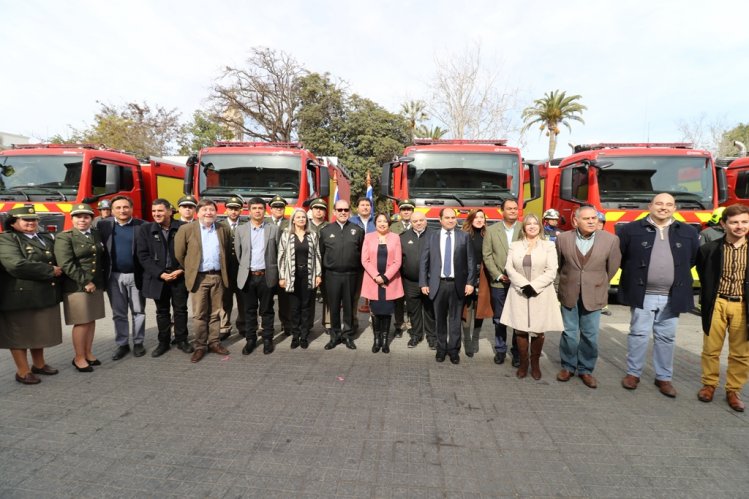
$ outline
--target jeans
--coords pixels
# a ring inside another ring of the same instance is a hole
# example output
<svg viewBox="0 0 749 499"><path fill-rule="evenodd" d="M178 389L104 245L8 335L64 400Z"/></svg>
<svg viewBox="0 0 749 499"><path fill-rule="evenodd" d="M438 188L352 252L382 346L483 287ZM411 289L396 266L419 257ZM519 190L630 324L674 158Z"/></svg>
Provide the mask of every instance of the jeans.
<svg viewBox="0 0 749 499"><path fill-rule="evenodd" d="M583 374L591 374L594 370L598 355L598 339L601 310L589 311L585 309L580 298L573 308L569 308L562 306L561 309L564 326L559 348L562 368L572 373Z"/></svg>
<svg viewBox="0 0 749 499"><path fill-rule="evenodd" d="M129 330L128 309L132 318L132 335L134 344L143 344L145 337L145 298L135 284L135 278L133 273L126 273L112 272L107 283L107 291L112 311L115 330L115 341L118 346L129 345Z"/></svg>
<svg viewBox="0 0 749 499"><path fill-rule="evenodd" d="M645 295L643 308L631 307L631 316L630 331L628 337L627 374L640 377L643 369L651 330L653 335L653 362L656 380L665 381L670 381L672 377L674 350L674 344L679 314L671 311L669 296L663 295Z"/></svg>

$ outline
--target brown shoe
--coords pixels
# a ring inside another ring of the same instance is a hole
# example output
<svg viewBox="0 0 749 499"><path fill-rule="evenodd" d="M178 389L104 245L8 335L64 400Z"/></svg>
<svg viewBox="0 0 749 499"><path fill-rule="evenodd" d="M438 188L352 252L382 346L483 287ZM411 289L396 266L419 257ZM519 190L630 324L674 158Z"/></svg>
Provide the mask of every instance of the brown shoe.
<svg viewBox="0 0 749 499"><path fill-rule="evenodd" d="M219 343L213 343L208 347L211 352L222 355L228 355L230 354L229 350L228 350Z"/></svg>
<svg viewBox="0 0 749 499"><path fill-rule="evenodd" d="M730 407L735 411L740 412L744 412L745 404L741 401L739 393L736 391L726 391L726 399Z"/></svg>
<svg viewBox="0 0 749 499"><path fill-rule="evenodd" d="M200 361L204 356L206 351L204 348L200 348L196 349L191 357L191 361L192 363L196 363Z"/></svg>
<svg viewBox="0 0 749 499"><path fill-rule="evenodd" d="M573 373L565 369L563 369L557 374L556 379L561 382L566 382L570 380L573 375Z"/></svg>
<svg viewBox="0 0 749 499"><path fill-rule="evenodd" d="M622 379L621 384L625 389L632 390L636 389L640 381L639 377L632 375L628 374Z"/></svg>
<svg viewBox="0 0 749 499"><path fill-rule="evenodd" d="M35 374L50 375L54 375L58 374L58 370L46 364L41 368L38 368L34 366L31 367L31 372Z"/></svg>
<svg viewBox="0 0 749 499"><path fill-rule="evenodd" d="M32 385L40 383L41 379L34 375L33 373L29 372L23 377L19 376L16 372L15 377L17 382L27 385Z"/></svg>
<svg viewBox="0 0 749 499"><path fill-rule="evenodd" d="M654 384L659 388L660 393L668 397L672 398L676 397L677 393L671 381L661 380L656 379Z"/></svg>
<svg viewBox="0 0 749 499"><path fill-rule="evenodd" d="M579 376L580 378L586 386L592 389L596 389L597 387L597 381L593 375L589 374L580 374Z"/></svg>
<svg viewBox="0 0 749 499"><path fill-rule="evenodd" d="M715 386L704 385L699 391L697 395L698 399L703 402L711 402L713 399L715 390Z"/></svg>

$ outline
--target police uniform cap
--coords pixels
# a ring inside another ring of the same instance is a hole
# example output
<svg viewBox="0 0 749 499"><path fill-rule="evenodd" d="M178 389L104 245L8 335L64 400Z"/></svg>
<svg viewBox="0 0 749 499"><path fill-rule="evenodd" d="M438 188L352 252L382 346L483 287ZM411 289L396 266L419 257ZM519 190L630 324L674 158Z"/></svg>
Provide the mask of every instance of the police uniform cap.
<svg viewBox="0 0 749 499"><path fill-rule="evenodd" d="M74 205L71 211L71 216L79 214L87 214L93 216L94 212L92 208L87 204L82 203Z"/></svg>
<svg viewBox="0 0 749 499"><path fill-rule="evenodd" d="M23 219L34 220L38 220L39 218L38 214L36 214L34 207L30 205L25 205L25 206L14 208L10 210L9 215L11 217Z"/></svg>
<svg viewBox="0 0 749 499"><path fill-rule="evenodd" d="M193 206L193 207L197 206L197 201L195 197L191 195L186 195L179 198L178 202L178 206L189 205Z"/></svg>
<svg viewBox="0 0 749 499"><path fill-rule="evenodd" d="M243 200L240 198L236 196L232 196L226 201L225 206L231 208L242 208L243 206Z"/></svg>
<svg viewBox="0 0 749 499"><path fill-rule="evenodd" d="M271 200L269 204L272 207L286 207L287 203L285 199L279 195L275 195Z"/></svg>
<svg viewBox="0 0 749 499"><path fill-rule="evenodd" d="M110 200L106 199L102 200L98 203L98 208L99 210L104 209L110 209L111 211L111 204Z"/></svg>
<svg viewBox="0 0 749 499"><path fill-rule="evenodd" d="M415 209L415 202L410 199L405 199L399 203L399 209Z"/></svg>
<svg viewBox="0 0 749 499"><path fill-rule="evenodd" d="M319 198L317 198L310 204L311 208L321 208L327 210L328 207L326 203L323 199Z"/></svg>

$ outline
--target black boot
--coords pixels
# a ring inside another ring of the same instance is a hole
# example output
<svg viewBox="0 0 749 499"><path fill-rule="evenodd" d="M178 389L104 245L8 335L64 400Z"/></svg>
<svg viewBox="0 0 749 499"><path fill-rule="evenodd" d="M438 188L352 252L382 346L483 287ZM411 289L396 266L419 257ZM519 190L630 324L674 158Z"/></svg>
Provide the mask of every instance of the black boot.
<svg viewBox="0 0 749 499"><path fill-rule="evenodd" d="M390 353L389 344L389 330L391 322L391 316L383 316L381 320L382 348L382 352L387 354Z"/></svg>
<svg viewBox="0 0 749 499"><path fill-rule="evenodd" d="M372 328L374 341L373 339L372 353L378 353L382 346L381 324L381 320L379 316L372 316Z"/></svg>

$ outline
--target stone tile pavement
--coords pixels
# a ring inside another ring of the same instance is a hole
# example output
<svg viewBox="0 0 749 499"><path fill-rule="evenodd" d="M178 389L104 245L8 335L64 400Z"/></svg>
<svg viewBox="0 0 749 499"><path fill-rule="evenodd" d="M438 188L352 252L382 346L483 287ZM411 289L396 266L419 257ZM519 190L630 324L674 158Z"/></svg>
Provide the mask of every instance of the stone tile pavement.
<svg viewBox="0 0 749 499"><path fill-rule="evenodd" d="M735 413L726 406L722 388L711 405L698 402L700 334L698 316L683 315L679 329L674 382L680 396L670 400L657 392L649 366L637 391L627 392L618 385L624 373L628 309L612 305L613 316L603 318L597 390L589 390L577 378L562 384L553 379L558 369L558 334L547 334L542 381L516 379L509 363L499 367L493 363L491 322L485 321L479 353L472 359L462 356L460 365L438 364L424 342L415 349L406 349L406 338L394 340L391 354L371 354L371 330L364 330L353 353L342 346L324 352L325 336L316 339L308 350L289 350L289 338L277 337L277 351L267 356L258 351L245 358L235 335L228 343L231 356L209 355L196 366L176 348L157 360L150 357L156 337L153 303L148 304L147 356L110 361L114 346L111 318L98 321L95 351L104 364L92 374L78 374L70 364L72 349L67 326L64 344L48 351L48 362L62 371L32 388L13 382L14 367L7 352L0 354L0 497L369 497L446 498L559 496L566 497L748 497L749 485L749 424L745 415Z"/></svg>

